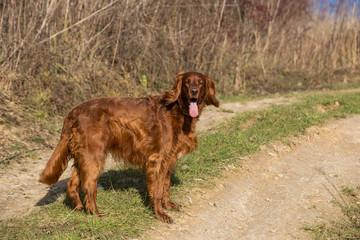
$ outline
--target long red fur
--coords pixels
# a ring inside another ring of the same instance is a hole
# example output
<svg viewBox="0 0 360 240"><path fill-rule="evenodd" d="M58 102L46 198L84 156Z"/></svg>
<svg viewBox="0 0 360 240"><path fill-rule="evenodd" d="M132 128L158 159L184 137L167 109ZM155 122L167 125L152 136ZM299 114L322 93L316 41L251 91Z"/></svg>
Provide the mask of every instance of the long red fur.
<svg viewBox="0 0 360 240"><path fill-rule="evenodd" d="M177 74L173 88L162 95L144 98L101 98L88 101L76 107L66 115L59 143L41 175L39 181L50 185L56 183L66 167L70 158L74 158L73 172L67 184L67 194L71 201L74 208L78 210L84 209L78 193L80 185L85 194L85 207L88 212L103 216L98 210L96 202L97 180L102 171L107 153L111 153L115 158L122 159L126 162L142 167L145 171L148 193L157 218L165 222L172 222L171 218L163 211L163 207L167 209L179 210L179 206L170 200L170 177L179 157L194 150L197 146L197 138L195 132L195 127L202 110L207 105L220 106L215 97L215 90L214 81L201 73L193 72ZM189 101L196 101L198 108L199 116L193 118L189 114Z"/></svg>
<svg viewBox="0 0 360 240"><path fill-rule="evenodd" d="M51 157L47 163L45 168L42 173L38 181L49 185L53 184L57 182L59 178L66 168L68 164L68 138L64 136L62 136L54 152Z"/></svg>

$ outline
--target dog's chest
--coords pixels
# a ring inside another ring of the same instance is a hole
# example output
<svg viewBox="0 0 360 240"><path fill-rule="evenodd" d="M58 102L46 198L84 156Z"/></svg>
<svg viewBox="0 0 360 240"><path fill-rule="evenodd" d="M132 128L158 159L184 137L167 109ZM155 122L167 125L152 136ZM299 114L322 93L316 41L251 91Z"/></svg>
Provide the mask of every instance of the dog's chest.
<svg viewBox="0 0 360 240"><path fill-rule="evenodd" d="M197 146L197 138L195 134L191 133L192 134L186 134L182 133L177 136L177 142L175 145L175 155L178 159L179 158L185 154L189 153L195 150Z"/></svg>

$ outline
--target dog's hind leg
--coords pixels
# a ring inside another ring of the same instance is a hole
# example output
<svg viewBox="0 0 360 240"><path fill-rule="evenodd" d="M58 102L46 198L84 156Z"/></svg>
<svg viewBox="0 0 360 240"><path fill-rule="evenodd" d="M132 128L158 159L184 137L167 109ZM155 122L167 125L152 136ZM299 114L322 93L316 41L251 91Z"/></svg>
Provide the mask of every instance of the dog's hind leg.
<svg viewBox="0 0 360 240"><path fill-rule="evenodd" d="M84 200L85 204L85 209L92 214L96 214L100 217L103 217L105 214L100 213L98 209L96 201L97 191L97 182L103 168L105 156L103 149L97 148L95 151L95 147L96 146L92 145L92 153L88 153L83 155L79 162L78 169L79 169L82 191L84 192L85 196Z"/></svg>
<svg viewBox="0 0 360 240"><path fill-rule="evenodd" d="M83 205L80 199L79 194L80 181L78 168L76 167L78 166L74 165L71 177L68 182L67 184L67 188L66 192L68 197L71 201L72 207L77 210L81 210L83 209Z"/></svg>

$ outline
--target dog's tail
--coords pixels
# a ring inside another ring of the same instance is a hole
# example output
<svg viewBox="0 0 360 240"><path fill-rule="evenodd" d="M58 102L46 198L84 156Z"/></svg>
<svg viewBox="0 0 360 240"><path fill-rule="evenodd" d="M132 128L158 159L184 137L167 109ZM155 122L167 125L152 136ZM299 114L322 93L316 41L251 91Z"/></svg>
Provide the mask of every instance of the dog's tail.
<svg viewBox="0 0 360 240"><path fill-rule="evenodd" d="M45 168L41 174L39 180L39 182L44 183L49 185L53 184L57 182L59 178L66 168L68 164L68 159L69 149L68 147L69 137L64 134L62 134L59 142L53 154L47 163Z"/></svg>

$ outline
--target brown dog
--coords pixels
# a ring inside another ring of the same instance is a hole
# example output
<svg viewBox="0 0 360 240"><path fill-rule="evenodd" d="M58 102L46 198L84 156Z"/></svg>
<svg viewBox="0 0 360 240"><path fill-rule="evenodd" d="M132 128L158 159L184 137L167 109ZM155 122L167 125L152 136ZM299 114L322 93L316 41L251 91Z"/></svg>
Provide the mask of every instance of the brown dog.
<svg viewBox="0 0 360 240"><path fill-rule="evenodd" d="M179 210L179 206L170 200L170 177L178 159L182 155L193 151L197 146L197 138L195 134L195 125L203 108L207 105L220 106L215 97L214 81L201 73L193 72L187 72L176 75L176 82L171 90L162 95L144 98L101 98L88 101L76 107L66 116L62 130L60 140L52 156L48 162L40 177L39 181L50 185L56 183L67 166L69 158L74 158L72 175L67 184L67 194L71 201L74 208L78 210L84 209L79 196L80 183L85 196L85 209L91 213L103 216L98 210L96 202L97 188L97 181L103 169L106 153L111 153L114 157L135 165L145 168L147 188L157 219L170 223L172 219L163 211L163 207L167 209Z"/></svg>

